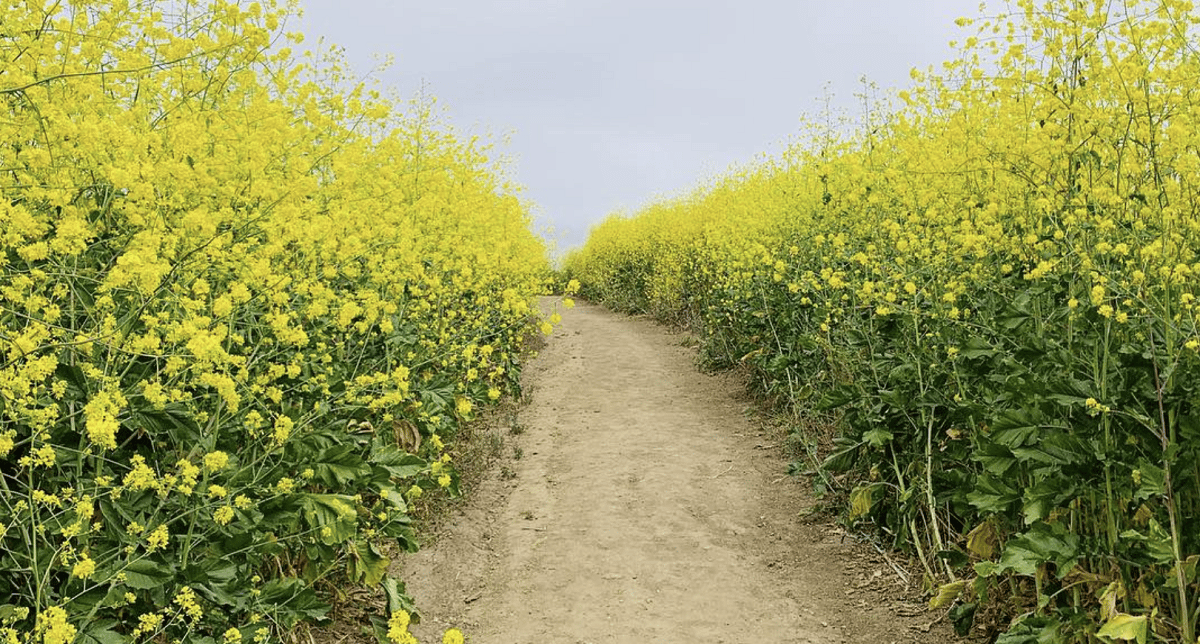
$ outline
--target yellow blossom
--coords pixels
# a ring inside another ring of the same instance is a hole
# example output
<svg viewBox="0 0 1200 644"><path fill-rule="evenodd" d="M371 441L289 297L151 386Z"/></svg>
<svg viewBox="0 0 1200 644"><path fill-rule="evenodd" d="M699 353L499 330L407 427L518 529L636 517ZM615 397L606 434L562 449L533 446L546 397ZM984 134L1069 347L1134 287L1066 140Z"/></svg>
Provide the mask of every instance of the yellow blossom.
<svg viewBox="0 0 1200 644"><path fill-rule="evenodd" d="M230 506L223 506L215 510L213 514L214 520L217 524L222 526L227 525L231 522L235 515L234 509Z"/></svg>
<svg viewBox="0 0 1200 644"><path fill-rule="evenodd" d="M205 469L209 472L217 472L225 468L229 461L229 457L224 451L214 451L205 455L204 460Z"/></svg>
<svg viewBox="0 0 1200 644"><path fill-rule="evenodd" d="M167 526L165 524L161 524L147 536L147 551L152 552L164 548L168 543L170 536Z"/></svg>
<svg viewBox="0 0 1200 644"><path fill-rule="evenodd" d="M96 567L95 563L85 552L74 565L72 569L72 576L82 579L88 579L95 573Z"/></svg>
<svg viewBox="0 0 1200 644"><path fill-rule="evenodd" d="M41 635L41 644L71 644L75 637L77 630L68 620L68 614L62 607L52 606L37 615L36 629Z"/></svg>

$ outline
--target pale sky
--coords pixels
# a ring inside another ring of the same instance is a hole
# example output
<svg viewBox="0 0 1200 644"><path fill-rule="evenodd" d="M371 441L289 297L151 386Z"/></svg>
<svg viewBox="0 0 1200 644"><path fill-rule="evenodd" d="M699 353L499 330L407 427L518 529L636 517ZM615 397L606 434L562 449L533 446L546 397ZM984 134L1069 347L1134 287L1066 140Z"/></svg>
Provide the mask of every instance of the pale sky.
<svg viewBox="0 0 1200 644"><path fill-rule="evenodd" d="M511 135L502 152L514 159L513 175L534 205L535 227L555 241L559 252L583 243L589 228L616 210L635 210L660 196L681 193L734 164L751 161L757 154L776 152L786 139L799 133L801 115L821 113L827 93L833 105L858 117L864 76L884 90L908 87L910 68L937 65L952 56L948 41L964 37L953 20L978 13L977 2L966 0L301 0L305 15L296 26L313 44L318 37L343 46L357 73L374 69L380 56L393 56L394 66L378 75L384 85L409 98L424 84L458 129L468 133Z"/></svg>

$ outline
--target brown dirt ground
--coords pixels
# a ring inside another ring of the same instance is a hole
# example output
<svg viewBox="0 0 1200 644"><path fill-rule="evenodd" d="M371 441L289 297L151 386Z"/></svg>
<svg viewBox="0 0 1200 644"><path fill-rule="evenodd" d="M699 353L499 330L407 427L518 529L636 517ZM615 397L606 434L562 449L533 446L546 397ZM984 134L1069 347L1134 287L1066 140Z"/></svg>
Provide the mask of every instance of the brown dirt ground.
<svg viewBox="0 0 1200 644"><path fill-rule="evenodd" d="M710 643L928 643L954 640L939 611L928 611L896 570L897 560L858 543L829 521L806 518L814 502L804 479L786 476L781 434L758 421L734 377L704 375L695 368L695 351L684 346L685 336L643 319L628 318L580 301L525 372L528 403L518 411L514 432L506 432L506 461L455 506L420 553L402 558L398 571L425 617L412 631L424 642L438 642L444 628L462 628L470 644Z"/></svg>

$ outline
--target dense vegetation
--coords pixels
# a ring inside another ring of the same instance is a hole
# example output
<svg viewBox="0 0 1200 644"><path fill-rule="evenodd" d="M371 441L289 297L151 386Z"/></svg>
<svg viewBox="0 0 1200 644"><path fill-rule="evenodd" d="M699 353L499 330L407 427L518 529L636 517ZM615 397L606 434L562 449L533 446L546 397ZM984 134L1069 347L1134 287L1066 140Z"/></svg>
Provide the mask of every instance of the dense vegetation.
<svg viewBox="0 0 1200 644"><path fill-rule="evenodd" d="M455 493L458 483L450 447L459 424L516 387L523 337L540 323L531 299L543 290L547 270L543 243L529 231L527 211L482 143L455 135L424 101L405 108L352 78L334 51L296 55L300 35L283 33L288 11L270 2L90 0L64 3L14 0L0 16L0 317L0 642L51 644L130 641L267 642L289 632L300 620L321 619L344 581L384 586L391 610L376 621L381 634L400 644L410 640L403 584L388 576L387 543L414 548L409 505L423 494Z"/></svg>
<svg viewBox="0 0 1200 644"><path fill-rule="evenodd" d="M1196 8L1182 0L1019 0L1005 14L969 19L959 58L940 69L913 73L915 84L895 96L895 106L871 110L862 129L850 136L817 126L778 158L729 175L693 195L603 222L566 265L590 296L614 306L693 324L702 332L704 357L716 366L746 365L759 388L809 418L832 413L840 434L822 466L829 484L847 487L845 518L871 524L922 561L933 597L963 633L979 611L1012 611L999 642L1196 641L1200 598L1200 335L1197 323L1200 268L1200 59Z"/></svg>

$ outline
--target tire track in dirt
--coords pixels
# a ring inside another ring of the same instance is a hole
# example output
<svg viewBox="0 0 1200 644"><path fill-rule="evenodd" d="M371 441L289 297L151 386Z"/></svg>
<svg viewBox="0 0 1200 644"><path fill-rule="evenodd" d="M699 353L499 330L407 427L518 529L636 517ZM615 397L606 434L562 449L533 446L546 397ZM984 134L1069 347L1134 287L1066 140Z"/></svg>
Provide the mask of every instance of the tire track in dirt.
<svg viewBox="0 0 1200 644"><path fill-rule="evenodd" d="M763 447L776 440L748 418L735 381L697 372L692 351L679 345L681 337L647 321L620 316L581 301L525 371L524 382L532 401L519 412L521 459L509 462L514 478L494 477L477 488L431 547L405 559L403 576L426 619L412 630L428 642L449 625L462 628L472 644L553 644L681 642L744 643L945 642L945 634L926 634L908 627L934 619L927 615L905 620L872 596L859 595L847 567L852 550L831 526L806 524L799 516L810 503L802 481L783 476L783 462Z"/></svg>

